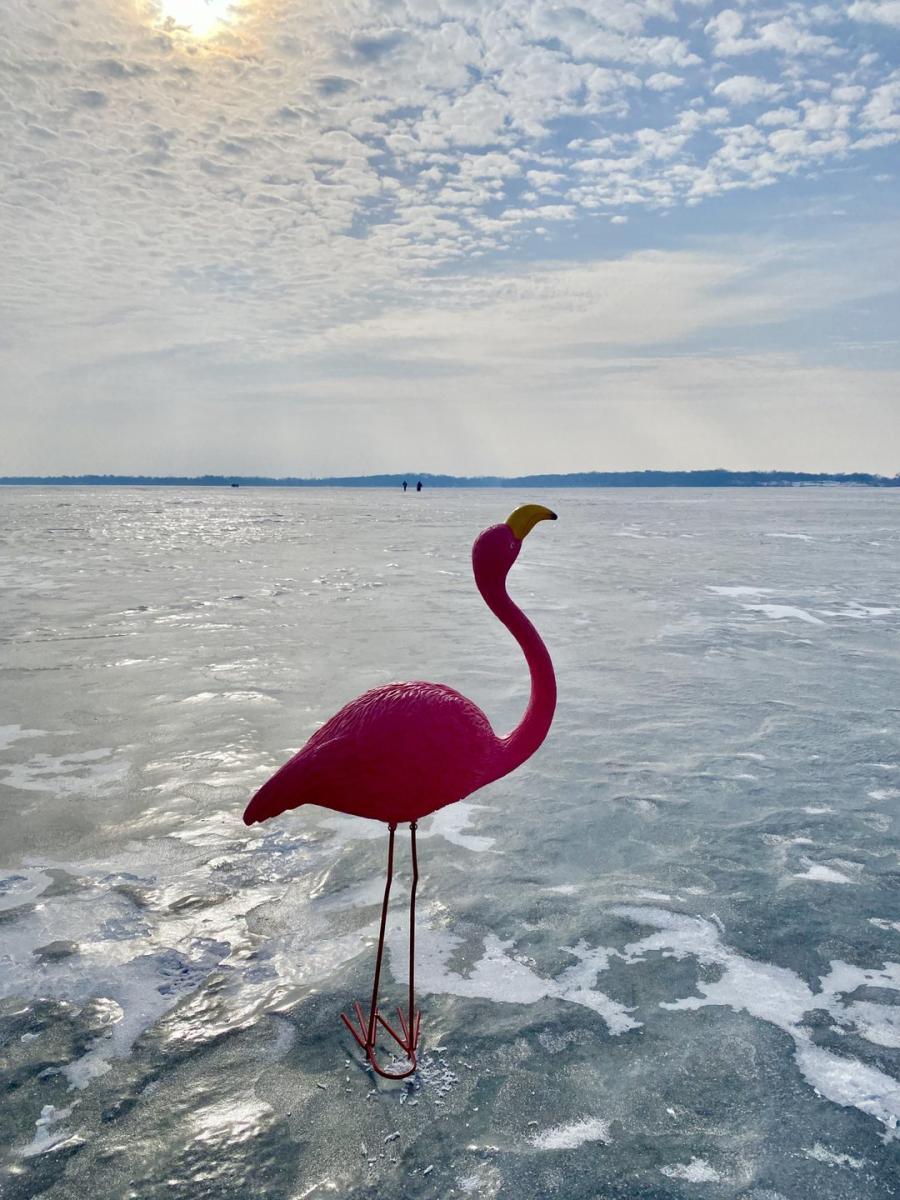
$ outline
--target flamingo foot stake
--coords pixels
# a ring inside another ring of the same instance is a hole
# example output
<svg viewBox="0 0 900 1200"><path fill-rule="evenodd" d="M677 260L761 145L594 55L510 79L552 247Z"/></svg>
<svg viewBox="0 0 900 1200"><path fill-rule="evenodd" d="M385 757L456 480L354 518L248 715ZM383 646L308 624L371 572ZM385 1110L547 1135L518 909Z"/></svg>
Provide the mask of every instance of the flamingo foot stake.
<svg viewBox="0 0 900 1200"><path fill-rule="evenodd" d="M402 1034L398 1033L378 1010L378 995L389 901L392 882L396 823L389 823L389 843L386 881L382 909L371 1004L368 1020L364 1017L359 1001L353 1004L359 1028L342 1012L341 1019L367 1057L368 1061L377 1074L388 1079L403 1079L414 1073L417 1066L416 1056L421 1024L421 1012L416 1010L414 1000L415 906L418 877L416 842L417 822L410 822L411 837L412 881L409 918L410 925L408 990L409 1000L408 1006L409 1020L399 1006L397 1012ZM398 1073L384 1070L378 1063L375 1054L376 1036L379 1024L404 1052L410 1064L406 1070Z"/></svg>
<svg viewBox="0 0 900 1200"><path fill-rule="evenodd" d="M421 1011L416 1011L409 1022L402 1009L398 1007L397 1014L402 1031L402 1037L377 1010L373 1010L374 1020L365 1021L360 1003L355 1001L354 1007L359 1028L343 1013L341 1019L367 1057L369 1063L379 1076L389 1079L405 1079L417 1070L416 1052L418 1045L421 1023ZM390 1072L381 1067L375 1056L375 1034L378 1024L384 1029L405 1053L410 1064L407 1069L400 1072Z"/></svg>

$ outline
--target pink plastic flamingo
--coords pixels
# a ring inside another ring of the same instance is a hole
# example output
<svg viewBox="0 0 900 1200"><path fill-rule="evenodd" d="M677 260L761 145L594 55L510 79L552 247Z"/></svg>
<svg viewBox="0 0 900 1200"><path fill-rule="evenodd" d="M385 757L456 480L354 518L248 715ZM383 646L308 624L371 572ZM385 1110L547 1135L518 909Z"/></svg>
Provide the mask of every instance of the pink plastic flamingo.
<svg viewBox="0 0 900 1200"><path fill-rule="evenodd" d="M505 523L486 529L474 542L472 557L476 585L489 608L511 632L525 653L531 676L531 696L523 719L509 735L498 738L484 713L472 701L446 685L419 681L389 684L364 693L341 709L255 794L243 816L248 826L304 804L315 804L341 812L384 821L389 825L388 863L371 1004L367 1021L358 1002L354 1005L359 1029L342 1013L342 1019L380 1076L402 1079L414 1071L422 1015L414 1010L414 929L417 880L416 830L419 819L512 772L539 748L549 729L556 705L556 681L550 657L534 626L506 594L506 578L520 551L523 540L538 521L557 517L544 506L531 504L517 508ZM410 908L409 1018L399 1008L400 1034L378 1012L377 1004L384 939L393 869L394 836L397 824L410 822L413 877ZM396 1074L382 1069L375 1059L375 1039L379 1023L406 1053L409 1068Z"/></svg>

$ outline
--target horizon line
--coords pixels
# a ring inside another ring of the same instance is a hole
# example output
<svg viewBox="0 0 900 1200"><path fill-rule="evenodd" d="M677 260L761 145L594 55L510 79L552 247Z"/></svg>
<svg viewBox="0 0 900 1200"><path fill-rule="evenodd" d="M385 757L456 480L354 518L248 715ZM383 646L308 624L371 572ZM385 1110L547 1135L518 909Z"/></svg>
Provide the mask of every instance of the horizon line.
<svg viewBox="0 0 900 1200"><path fill-rule="evenodd" d="M639 470L543 472L514 475L461 475L424 472L379 472L370 474L313 476L280 476L214 473L191 475L151 475L131 473L95 473L0 476L0 486L253 486L321 487L326 486L402 486L403 482L427 482L433 487L584 486L754 486L828 483L871 486L900 486L900 473L890 476L864 471L801 471L783 468L738 470L718 467L675 469L643 468Z"/></svg>

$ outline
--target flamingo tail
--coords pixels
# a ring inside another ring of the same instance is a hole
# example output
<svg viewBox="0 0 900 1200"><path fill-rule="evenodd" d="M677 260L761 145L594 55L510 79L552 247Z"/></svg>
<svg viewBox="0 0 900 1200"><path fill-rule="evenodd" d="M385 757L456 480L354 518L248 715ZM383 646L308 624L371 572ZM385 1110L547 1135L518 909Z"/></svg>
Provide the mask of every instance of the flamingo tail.
<svg viewBox="0 0 900 1200"><path fill-rule="evenodd" d="M243 819L246 825L262 822L307 803L313 803L317 790L318 765L315 754L304 748L271 777L254 795L244 812Z"/></svg>

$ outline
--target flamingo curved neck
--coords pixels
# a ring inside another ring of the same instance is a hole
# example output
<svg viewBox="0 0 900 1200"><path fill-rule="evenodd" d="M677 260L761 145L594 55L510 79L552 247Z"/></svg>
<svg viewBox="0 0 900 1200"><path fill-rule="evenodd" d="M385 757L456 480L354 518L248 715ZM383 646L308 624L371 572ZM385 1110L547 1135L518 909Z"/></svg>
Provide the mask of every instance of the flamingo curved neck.
<svg viewBox="0 0 900 1200"><path fill-rule="evenodd" d="M523 650L531 675L531 691L528 705L521 721L506 737L498 738L498 753L490 781L503 777L529 758L540 746L548 733L555 711L557 695L555 672L548 651L532 623L510 598L503 580L492 587L480 587L483 597L491 610L510 631Z"/></svg>

